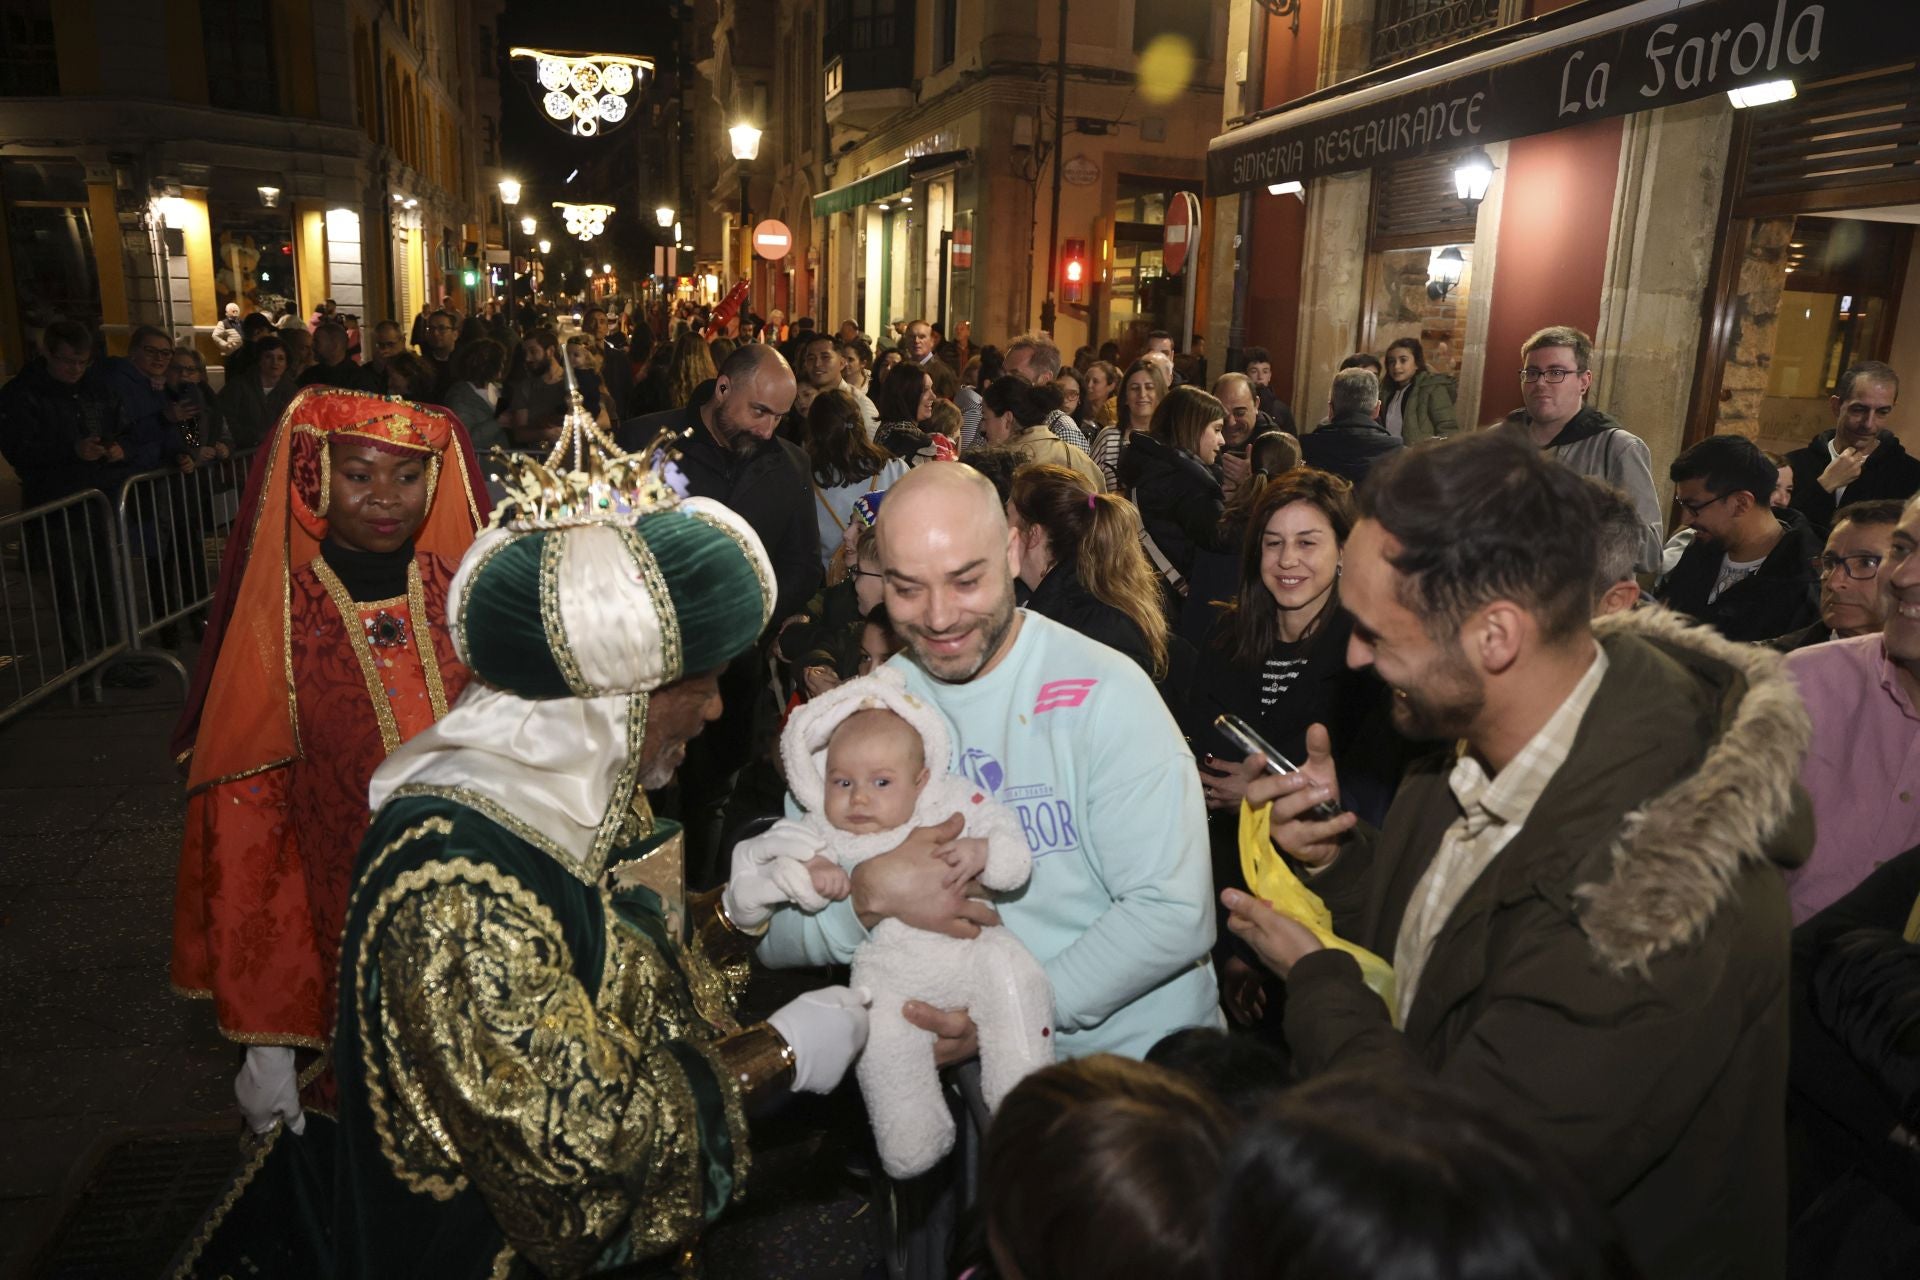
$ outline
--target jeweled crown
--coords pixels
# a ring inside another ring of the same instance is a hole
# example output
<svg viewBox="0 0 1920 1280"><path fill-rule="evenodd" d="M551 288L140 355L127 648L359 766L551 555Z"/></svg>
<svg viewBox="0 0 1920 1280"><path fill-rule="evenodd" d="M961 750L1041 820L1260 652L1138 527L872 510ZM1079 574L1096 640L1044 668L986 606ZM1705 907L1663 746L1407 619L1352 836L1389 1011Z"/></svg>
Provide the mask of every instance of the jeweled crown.
<svg viewBox="0 0 1920 1280"><path fill-rule="evenodd" d="M664 433L637 452L623 452L586 410L570 365L563 355L570 401L560 434L544 460L495 447L489 455L499 469L492 478L503 485L505 494L494 510L491 524L520 532L592 524L629 524L645 515L674 508L686 494L686 485L673 460L672 433Z"/></svg>

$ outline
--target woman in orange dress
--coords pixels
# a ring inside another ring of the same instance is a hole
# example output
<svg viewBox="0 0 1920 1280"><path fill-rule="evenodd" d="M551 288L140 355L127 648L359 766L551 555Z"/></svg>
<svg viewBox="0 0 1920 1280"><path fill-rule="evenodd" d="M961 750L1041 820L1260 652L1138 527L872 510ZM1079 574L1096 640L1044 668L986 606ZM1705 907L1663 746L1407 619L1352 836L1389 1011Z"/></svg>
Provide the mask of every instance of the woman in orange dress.
<svg viewBox="0 0 1920 1280"><path fill-rule="evenodd" d="M296 1050L325 1050L332 1034L340 931L358 849L369 822L368 783L375 768L399 745L444 715L469 678L448 637L445 612L447 585L486 514L487 496L464 431L453 417L435 408L329 388L310 388L292 401L253 470L222 584L175 746L189 762L189 806L176 888L172 982L183 995L212 999L220 1031L250 1048L235 1089L252 1129L263 1134L282 1121L301 1128L299 1088L319 1073L317 1060L302 1079L296 1068Z"/></svg>

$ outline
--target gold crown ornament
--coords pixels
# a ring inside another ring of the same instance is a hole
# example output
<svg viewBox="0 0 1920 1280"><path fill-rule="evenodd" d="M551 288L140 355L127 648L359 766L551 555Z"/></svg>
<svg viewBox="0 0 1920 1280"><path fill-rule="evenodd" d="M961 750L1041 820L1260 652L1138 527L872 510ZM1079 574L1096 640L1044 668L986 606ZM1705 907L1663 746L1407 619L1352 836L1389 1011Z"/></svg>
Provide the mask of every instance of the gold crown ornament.
<svg viewBox="0 0 1920 1280"><path fill-rule="evenodd" d="M496 447L488 455L501 469L492 476L506 491L493 513L492 526L520 532L594 524L630 524L648 514L674 509L687 494L686 482L674 460L673 433L663 432L638 452L623 452L586 410L569 360L562 354L570 401L560 434L544 460Z"/></svg>

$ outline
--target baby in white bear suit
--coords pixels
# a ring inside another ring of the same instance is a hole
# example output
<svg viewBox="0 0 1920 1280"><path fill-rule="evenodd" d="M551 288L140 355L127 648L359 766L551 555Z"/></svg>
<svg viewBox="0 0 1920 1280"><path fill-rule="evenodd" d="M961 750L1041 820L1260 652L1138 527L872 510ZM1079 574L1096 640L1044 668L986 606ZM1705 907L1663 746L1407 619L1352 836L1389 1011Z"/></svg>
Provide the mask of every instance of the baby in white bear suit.
<svg viewBox="0 0 1920 1280"><path fill-rule="evenodd" d="M915 827L937 825L960 812L965 827L947 854L952 884L977 876L989 890L1019 889L1031 873L1031 852L1015 817L960 774L931 775L930 765L950 758L949 734L938 710L908 692L900 674L884 668L836 688L795 711L781 740L789 784L807 814L777 823L741 850L779 891L771 895L813 912L850 893L849 871L863 861L896 848ZM1024 1075L1052 1061L1052 988L1032 954L1004 926L985 927L975 939L952 938L889 920L881 921L854 955L852 983L872 994L869 1040L856 1069L885 1169L897 1179L923 1173L951 1148L955 1131L934 1063L934 1035L905 1021L904 1002L915 999L939 1008L968 1010L978 1029L983 1094L992 1108Z"/></svg>

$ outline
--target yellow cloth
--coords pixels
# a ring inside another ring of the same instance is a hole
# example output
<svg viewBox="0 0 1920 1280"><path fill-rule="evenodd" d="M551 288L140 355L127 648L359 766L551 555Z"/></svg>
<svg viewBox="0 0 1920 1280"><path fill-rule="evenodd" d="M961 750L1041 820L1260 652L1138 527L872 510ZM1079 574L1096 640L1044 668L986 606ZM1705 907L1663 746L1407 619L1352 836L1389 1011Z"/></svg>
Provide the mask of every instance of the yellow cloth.
<svg viewBox="0 0 1920 1280"><path fill-rule="evenodd" d="M1324 902L1298 878L1272 844L1270 837L1270 810L1268 806L1251 807L1243 802L1240 817L1239 844L1243 875L1253 894L1281 913L1304 925L1324 947L1348 952L1359 962L1364 982L1382 998L1389 1010L1396 1010L1393 969L1386 960L1335 935L1330 913Z"/></svg>

